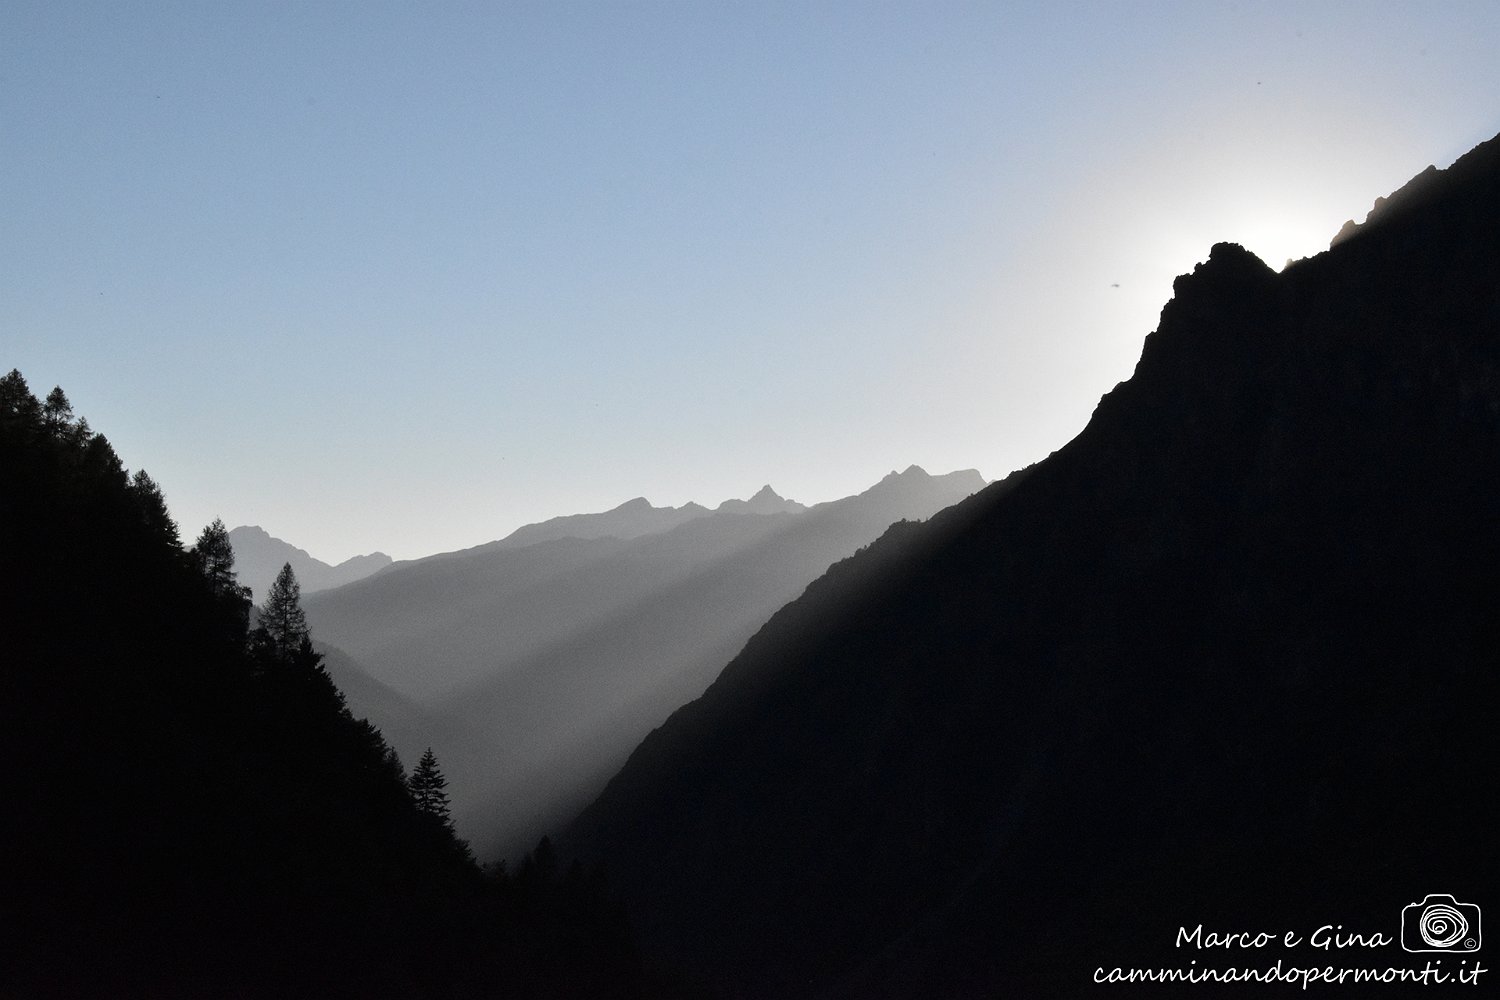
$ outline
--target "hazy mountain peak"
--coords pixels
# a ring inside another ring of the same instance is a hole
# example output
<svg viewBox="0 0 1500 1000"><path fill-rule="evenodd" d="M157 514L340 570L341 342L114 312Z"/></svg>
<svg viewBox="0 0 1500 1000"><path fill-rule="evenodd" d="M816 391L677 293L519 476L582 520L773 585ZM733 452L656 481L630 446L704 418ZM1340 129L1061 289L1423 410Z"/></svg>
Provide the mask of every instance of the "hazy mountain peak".
<svg viewBox="0 0 1500 1000"><path fill-rule="evenodd" d="M334 565L318 559L306 551L274 536L258 525L236 527L229 532L229 539L235 554L235 569L241 583L250 587L257 600L263 598L283 565L291 564L304 594L344 585L379 571L392 563L391 557L380 552L356 556Z"/></svg>
<svg viewBox="0 0 1500 1000"><path fill-rule="evenodd" d="M901 472L891 471L862 495L880 493L893 490L900 491L915 489L924 489L931 485L940 483L954 488L963 496L984 488L988 483L976 469L970 469L934 476L914 463Z"/></svg>
<svg viewBox="0 0 1500 1000"><path fill-rule="evenodd" d="M275 537L259 525L238 526L230 531L231 538L240 537L251 538L268 541L276 541ZM295 550L306 554L305 550L299 548Z"/></svg>
<svg viewBox="0 0 1500 1000"><path fill-rule="evenodd" d="M515 548L565 538L592 539L611 537L624 540L668 531L687 521L708 515L708 509L697 503L689 502L680 507L655 507L646 497L638 496L604 512L566 515L523 526L501 540L477 547L465 552L484 551L494 548Z"/></svg>
<svg viewBox="0 0 1500 1000"><path fill-rule="evenodd" d="M807 509L805 505L782 497L767 483L747 500L727 499L716 508L718 512L765 514L802 511Z"/></svg>

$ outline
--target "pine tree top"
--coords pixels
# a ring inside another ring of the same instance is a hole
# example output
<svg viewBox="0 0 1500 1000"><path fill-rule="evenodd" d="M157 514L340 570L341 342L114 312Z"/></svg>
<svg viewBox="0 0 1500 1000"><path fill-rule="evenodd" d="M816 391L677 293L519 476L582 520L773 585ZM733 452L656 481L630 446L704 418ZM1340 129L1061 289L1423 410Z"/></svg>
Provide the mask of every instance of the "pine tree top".
<svg viewBox="0 0 1500 1000"><path fill-rule="evenodd" d="M266 645L285 658L299 651L310 635L305 615L300 606L300 586L290 564L286 562L273 583L260 613L258 630L263 634Z"/></svg>
<svg viewBox="0 0 1500 1000"><path fill-rule="evenodd" d="M419 810L425 814L439 820L446 826L451 825L449 800L445 790L447 782L439 767L433 749L429 746L420 759L408 782L413 798Z"/></svg>

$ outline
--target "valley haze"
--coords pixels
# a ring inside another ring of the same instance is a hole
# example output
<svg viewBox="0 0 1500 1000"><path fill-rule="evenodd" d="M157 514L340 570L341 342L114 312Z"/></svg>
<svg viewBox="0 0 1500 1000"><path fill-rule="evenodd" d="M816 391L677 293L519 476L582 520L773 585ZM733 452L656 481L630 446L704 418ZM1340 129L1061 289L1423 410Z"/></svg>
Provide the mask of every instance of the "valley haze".
<svg viewBox="0 0 1500 1000"><path fill-rule="evenodd" d="M746 500L726 500L712 510L696 504L660 509L639 498L602 513L564 516L522 528L495 542L390 567L366 579L308 596L304 604L315 636L335 651L329 669L343 670L351 707L380 725L406 760L430 745L437 750L450 780L459 829L483 856L514 855L566 820L599 790L634 745L677 707L697 696L762 623L831 565L871 543L895 521L926 518L985 487L985 480L973 470L934 476L915 466L886 476L856 496L808 507L781 497L768 485Z"/></svg>

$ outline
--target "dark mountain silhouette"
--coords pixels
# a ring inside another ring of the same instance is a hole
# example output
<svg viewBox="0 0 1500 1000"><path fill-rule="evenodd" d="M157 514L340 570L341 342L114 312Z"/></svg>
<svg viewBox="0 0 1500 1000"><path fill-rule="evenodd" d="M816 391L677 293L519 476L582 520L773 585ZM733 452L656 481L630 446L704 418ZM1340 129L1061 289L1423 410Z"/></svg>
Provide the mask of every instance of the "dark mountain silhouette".
<svg viewBox="0 0 1500 1000"><path fill-rule="evenodd" d="M897 525L866 551L837 565L765 624L704 694L647 737L563 841L605 862L633 900L649 947L725 997L887 997L1096 996L1095 969L1255 966L1417 967L1430 957L1400 949L1203 951L1173 948L1178 928L1310 933L1324 923L1399 938L1402 907L1437 892L1480 904L1496 897L1496 806L1487 786L1496 747L1500 610L1500 138L1393 194L1328 252L1275 273L1239 246L1221 244L1176 286L1131 378L1103 398L1085 431L1049 459L918 526Z"/></svg>
<svg viewBox="0 0 1500 1000"><path fill-rule="evenodd" d="M893 521L928 516L984 487L974 471L932 477L914 466L855 497L779 513L712 512L667 531L633 538L554 539L519 548L480 547L465 554L399 565L375 577L307 600L308 616L318 634L349 653L370 675L422 707L438 724L415 749L431 744L446 763L456 817L483 856L529 843L588 801L644 734L700 692L762 622L832 563L868 543ZM772 491L764 490L746 504L760 511L787 507ZM351 691L351 703L387 727L379 706L361 704Z"/></svg>
<svg viewBox="0 0 1500 1000"><path fill-rule="evenodd" d="M392 564L392 558L379 552L353 557L336 565L331 565L315 558L305 551L271 535L258 526L239 526L229 531L229 538L234 550L236 571L241 583L250 587L257 601L266 595L274 578L284 565L291 564L305 594L336 587L374 574Z"/></svg>
<svg viewBox="0 0 1500 1000"><path fill-rule="evenodd" d="M425 762L418 788L374 726L353 716L308 637L294 573L285 568L251 631L247 595L234 578L228 533L215 521L186 552L159 489L143 471L129 476L106 439L75 418L60 388L39 404L17 370L0 379L0 754L6 763L6 800L0 812L0 995L5 998L633 997L660 993L642 981L625 925L597 877L560 867L550 844L540 844L513 873L483 873L443 819L441 771L435 757Z"/></svg>

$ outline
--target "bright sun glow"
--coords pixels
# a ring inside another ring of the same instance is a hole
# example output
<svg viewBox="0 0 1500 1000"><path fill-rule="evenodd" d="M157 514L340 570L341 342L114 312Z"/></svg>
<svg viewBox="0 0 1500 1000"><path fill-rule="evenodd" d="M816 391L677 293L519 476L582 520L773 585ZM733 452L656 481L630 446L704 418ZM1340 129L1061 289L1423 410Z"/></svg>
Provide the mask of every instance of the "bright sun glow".
<svg viewBox="0 0 1500 1000"><path fill-rule="evenodd" d="M1315 255L1326 250L1342 221L1330 224L1322 219L1305 214L1287 213L1274 209L1257 212L1248 212L1225 233L1223 240L1238 243L1257 255L1269 266L1280 271L1288 262Z"/></svg>

